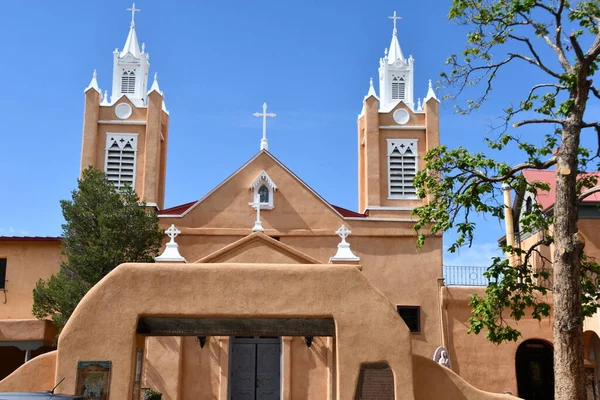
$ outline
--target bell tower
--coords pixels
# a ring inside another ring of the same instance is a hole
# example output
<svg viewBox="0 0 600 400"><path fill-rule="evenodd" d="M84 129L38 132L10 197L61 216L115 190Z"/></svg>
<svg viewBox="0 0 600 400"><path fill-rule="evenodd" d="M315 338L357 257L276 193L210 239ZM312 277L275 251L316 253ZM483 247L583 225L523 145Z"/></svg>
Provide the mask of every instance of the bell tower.
<svg viewBox="0 0 600 400"><path fill-rule="evenodd" d="M149 57L143 44L140 50L135 27L135 13L139 11L134 5L128 9L132 14L129 33L122 50L116 49L114 53L112 92L110 99L107 90L103 95L98 83L98 77L95 70L91 81L85 91L81 162L81 170L91 166L104 171L109 179L118 189L130 184L135 189L139 197L149 205L162 210L164 203L167 147L169 130L169 115L164 102L164 95L159 87L157 74L155 74L152 86L147 90L149 66Z"/></svg>
<svg viewBox="0 0 600 400"><path fill-rule="evenodd" d="M385 49L384 54L379 63L379 97L371 79L368 94L364 97L362 110L358 117L358 166L359 212L368 212L369 217L388 218L396 218L409 217L412 209L423 204L423 200L418 198L414 184L414 177L423 166L423 157L428 150L439 145L439 103L430 81L428 90L423 103L419 97L415 105L414 96L414 60L412 56L405 58L398 40L397 22L400 18L394 12L389 18L393 20L393 31L389 50Z"/></svg>

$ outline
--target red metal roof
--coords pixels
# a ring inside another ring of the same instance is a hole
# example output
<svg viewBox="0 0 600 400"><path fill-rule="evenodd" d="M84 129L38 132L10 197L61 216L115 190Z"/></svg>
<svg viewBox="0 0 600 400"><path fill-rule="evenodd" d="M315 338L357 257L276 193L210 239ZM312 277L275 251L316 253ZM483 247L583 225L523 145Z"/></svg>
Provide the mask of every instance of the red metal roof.
<svg viewBox="0 0 600 400"><path fill-rule="evenodd" d="M550 191L543 191L539 190L536 197L537 202L541 205L542 209L546 210L554 204L556 196L556 176L555 178L556 171L552 170L523 170L523 175L528 182L540 182L548 184L550 188ZM600 191L599 193L595 193L585 198L582 202L600 202ZM600 172L594 172L581 174L579 176L585 176L594 175L600 177Z"/></svg>
<svg viewBox="0 0 600 400"><path fill-rule="evenodd" d="M30 236L0 236L0 241L60 241L63 239L60 237L50 237Z"/></svg>
<svg viewBox="0 0 600 400"><path fill-rule="evenodd" d="M190 208L197 202L197 200L191 202L176 206L162 210L157 213L160 215L180 215L187 211Z"/></svg>
<svg viewBox="0 0 600 400"><path fill-rule="evenodd" d="M198 201L194 201L187 203L159 211L159 215L164 216L171 216L169 215L177 216L181 215L193 206ZM340 214L344 217L359 218L366 218L367 214L360 213L356 212L331 204L329 205L336 210Z"/></svg>

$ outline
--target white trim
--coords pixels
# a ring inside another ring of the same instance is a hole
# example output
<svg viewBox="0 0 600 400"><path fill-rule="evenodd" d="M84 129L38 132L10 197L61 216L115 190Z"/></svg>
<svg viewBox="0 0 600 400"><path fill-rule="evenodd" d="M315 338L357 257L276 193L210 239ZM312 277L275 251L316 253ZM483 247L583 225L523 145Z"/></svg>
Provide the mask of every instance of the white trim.
<svg viewBox="0 0 600 400"><path fill-rule="evenodd" d="M155 207L157 207L158 209L158 207L157 203L153 202L148 202L147 201L146 206Z"/></svg>
<svg viewBox="0 0 600 400"><path fill-rule="evenodd" d="M98 123L101 124L122 125L140 125L144 126L146 125L146 121L137 121L117 120L99 120Z"/></svg>
<svg viewBox="0 0 600 400"><path fill-rule="evenodd" d="M407 126L403 125L405 126L379 126L379 129L383 129L402 130L426 130L426 126L420 126L422 125L416 126Z"/></svg>
<svg viewBox="0 0 600 400"><path fill-rule="evenodd" d="M411 211L415 208L413 207L400 207L382 206L367 206L366 209L369 210L376 210L395 211Z"/></svg>
<svg viewBox="0 0 600 400"><path fill-rule="evenodd" d="M302 185L306 188L342 219L344 218L335 208L303 181L270 153L266 150L261 150L248 161L229 176L189 208L181 215L158 215L158 217L171 218L181 218L188 214L190 211L224 185L242 170L256 159L263 153L267 155L278 165L285 171L288 173Z"/></svg>

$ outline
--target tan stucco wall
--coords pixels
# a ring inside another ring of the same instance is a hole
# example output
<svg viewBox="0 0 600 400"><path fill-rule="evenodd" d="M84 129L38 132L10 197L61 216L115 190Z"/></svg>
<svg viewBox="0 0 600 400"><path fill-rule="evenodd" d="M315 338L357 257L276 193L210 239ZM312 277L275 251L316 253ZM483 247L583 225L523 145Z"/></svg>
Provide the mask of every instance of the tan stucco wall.
<svg viewBox="0 0 600 400"><path fill-rule="evenodd" d="M132 390L137 318L141 315L201 316L274 317L317 317L332 316L336 323L337 390L339 400L351 398L355 390L361 362L387 362L395 372L397 399L412 399L412 375L409 333L394 308L381 293L375 291L355 266L216 264L126 264L116 268L86 295L61 334L58 348L57 377L66 377L63 388L71 393L74 389L77 360L92 360L107 359L113 362L111 393L116 397L128 396Z"/></svg>
<svg viewBox="0 0 600 400"><path fill-rule="evenodd" d="M531 339L541 339L552 343L552 318L544 318L541 322L526 316L517 323L511 322L523 334L517 341L496 345L487 340L485 336L486 332L482 331L479 335L467 334L468 326L468 320L471 315L471 309L468 303L471 294L484 295L485 287L470 287L446 286L442 288L444 320L449 337L448 346L453 370L469 383L480 389L492 392L503 392L507 391L517 395L517 385L515 363L515 359L517 348L523 341ZM546 299L551 303L551 298Z"/></svg>
<svg viewBox="0 0 600 400"><path fill-rule="evenodd" d="M4 293L0 290L0 319L34 319L32 312L33 300L32 293L36 283L40 279L47 279L53 274L58 272L60 267L61 255L60 241L34 241L26 240L20 241L8 240L0 240L0 258L7 258L6 281L6 303Z"/></svg>
<svg viewBox="0 0 600 400"><path fill-rule="evenodd" d="M10 375L4 379L0 381L0 392L8 392L28 390L33 392L51 390L55 385L55 373L57 352L53 351L41 355L24 364ZM56 393L61 393L63 388L59 387Z"/></svg>

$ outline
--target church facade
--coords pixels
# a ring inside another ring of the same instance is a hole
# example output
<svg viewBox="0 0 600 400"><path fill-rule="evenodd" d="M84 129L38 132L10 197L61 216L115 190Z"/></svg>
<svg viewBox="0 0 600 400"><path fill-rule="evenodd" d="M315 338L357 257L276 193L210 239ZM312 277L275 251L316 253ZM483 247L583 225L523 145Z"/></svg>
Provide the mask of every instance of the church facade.
<svg viewBox="0 0 600 400"><path fill-rule="evenodd" d="M379 92L372 80L357 120L358 188L358 212L330 204L269 152L266 132L267 106L263 110L263 136L259 152L201 199L165 209L165 186L170 119L156 73L149 88L149 59L144 47L139 46L133 17L124 47L114 51L112 94L101 93L95 72L85 92L81 169L92 166L104 171L117 188L129 184L148 205L154 208L170 239L155 265L121 265L86 296L58 339L58 350L30 359L53 348L56 331L50 322L35 320L31 314L31 292L36 281L58 271L61 238L0 238L0 284L6 300L0 307L0 354L11 360L1 372L0 390L47 390L65 376L61 391L81 392L86 363L103 362L95 367L112 370L103 390L138 397L145 387L160 390L164 399L269 399L428 398L470 399L503 398L470 387L497 393L519 393L522 384L537 385L531 370L519 378L516 363L521 344L552 344L551 322L521 321L522 341L497 348L482 338L466 334L469 294L483 292L483 287L444 286L442 236L431 237L422 248L417 248L411 210L427 201L417 197L413 181L426 152L440 144L439 101L432 86L414 82L414 58L405 56L399 43L394 12L391 43L379 62ZM137 297L141 287L152 288L152 297ZM551 372L545 371L543 386L549 388ZM29 387L23 383L30 376L39 376ZM129 291L136 305L121 298ZM437 379L437 389L426 382ZM414 95L423 87L423 99ZM28 362L9 376L24 360Z"/></svg>

